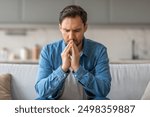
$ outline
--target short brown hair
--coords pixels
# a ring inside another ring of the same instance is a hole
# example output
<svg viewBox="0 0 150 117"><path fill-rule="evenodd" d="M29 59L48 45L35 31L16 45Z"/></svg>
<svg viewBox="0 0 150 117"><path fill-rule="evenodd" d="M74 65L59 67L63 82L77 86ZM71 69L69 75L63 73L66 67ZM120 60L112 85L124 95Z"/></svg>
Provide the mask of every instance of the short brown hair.
<svg viewBox="0 0 150 117"><path fill-rule="evenodd" d="M79 6L75 5L68 5L70 6L66 6L60 13L59 19L59 23L61 24L63 20L67 17L73 17L73 18L77 16L79 16L83 22L84 24L85 25L87 21L87 13L84 9Z"/></svg>

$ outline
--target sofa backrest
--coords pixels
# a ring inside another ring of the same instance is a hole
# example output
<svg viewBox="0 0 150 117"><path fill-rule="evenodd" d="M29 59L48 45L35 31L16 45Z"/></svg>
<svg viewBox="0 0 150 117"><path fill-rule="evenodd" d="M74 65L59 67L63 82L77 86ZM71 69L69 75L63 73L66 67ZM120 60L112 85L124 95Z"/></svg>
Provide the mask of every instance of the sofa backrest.
<svg viewBox="0 0 150 117"><path fill-rule="evenodd" d="M12 95L13 99L18 100L31 100L36 98L36 94L34 89L34 85L36 80L37 68L38 65L34 64L0 64L0 73L8 73L12 74Z"/></svg>
<svg viewBox="0 0 150 117"><path fill-rule="evenodd" d="M121 99L125 100L137 99L141 99L141 98L150 79L150 64L110 64L110 70L112 78L111 89L110 93L108 94L108 98L113 99ZM31 100L36 98L36 93L34 87L36 80L36 78L38 66L37 64L0 64L0 73L11 73L13 77L12 80L12 91L13 99L18 100L16 99L23 100Z"/></svg>
<svg viewBox="0 0 150 117"><path fill-rule="evenodd" d="M110 94L109 92L108 96L110 99L129 100L137 100L141 99L142 96L148 83L150 80L150 64L111 64L110 67L111 74L112 78L111 89Z"/></svg>

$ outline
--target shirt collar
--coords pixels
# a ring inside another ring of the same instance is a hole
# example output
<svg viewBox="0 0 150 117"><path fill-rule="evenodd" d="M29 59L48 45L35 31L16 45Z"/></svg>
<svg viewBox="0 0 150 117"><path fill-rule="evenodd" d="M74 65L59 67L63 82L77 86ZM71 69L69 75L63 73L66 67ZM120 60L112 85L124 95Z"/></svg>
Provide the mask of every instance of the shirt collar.
<svg viewBox="0 0 150 117"><path fill-rule="evenodd" d="M66 46L65 43L65 42L63 38L62 45L62 52Z"/></svg>
<svg viewBox="0 0 150 117"><path fill-rule="evenodd" d="M88 42L86 38L84 38L83 41L83 49L82 52L83 50L83 55L88 56Z"/></svg>

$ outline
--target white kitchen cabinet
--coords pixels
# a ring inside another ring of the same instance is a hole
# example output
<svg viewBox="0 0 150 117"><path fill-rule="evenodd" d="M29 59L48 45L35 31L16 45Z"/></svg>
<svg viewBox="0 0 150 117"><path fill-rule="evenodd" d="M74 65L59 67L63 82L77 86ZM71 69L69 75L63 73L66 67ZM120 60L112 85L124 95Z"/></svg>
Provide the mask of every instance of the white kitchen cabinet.
<svg viewBox="0 0 150 117"><path fill-rule="evenodd" d="M88 15L88 23L91 24L108 24L109 22L109 0L75 0L75 4L78 5L79 5L85 9L87 11Z"/></svg>
<svg viewBox="0 0 150 117"><path fill-rule="evenodd" d="M58 23L59 19L59 14L62 9L66 6L74 3L73 2L72 0L23 0L23 19L22 19L24 23L41 24L47 24L54 23Z"/></svg>
<svg viewBox="0 0 150 117"><path fill-rule="evenodd" d="M125 23L130 24L145 24L150 23L150 12L149 14L150 8L150 0L110 0L110 22L113 24L114 23L127 24Z"/></svg>
<svg viewBox="0 0 150 117"><path fill-rule="evenodd" d="M3 22L3 24L8 23L20 23L21 19L21 0L0 0L0 21L1 25Z"/></svg>

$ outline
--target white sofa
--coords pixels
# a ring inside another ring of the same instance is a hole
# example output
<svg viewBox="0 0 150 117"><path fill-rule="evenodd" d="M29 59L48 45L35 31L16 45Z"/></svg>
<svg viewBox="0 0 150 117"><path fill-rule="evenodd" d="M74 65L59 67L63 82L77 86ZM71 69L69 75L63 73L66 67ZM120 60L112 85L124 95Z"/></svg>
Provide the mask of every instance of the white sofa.
<svg viewBox="0 0 150 117"><path fill-rule="evenodd" d="M131 99L137 100L141 99L142 96L148 83L150 80L150 64L110 64L110 68L112 79L111 91L110 92L107 97L114 100L118 99L121 100L133 100ZM13 77L12 80L12 93L13 99L18 100L31 100L36 98L36 94L35 92L34 85L36 81L37 70L38 66L37 64L2 64L1 62L0 67L0 73L11 73Z"/></svg>

